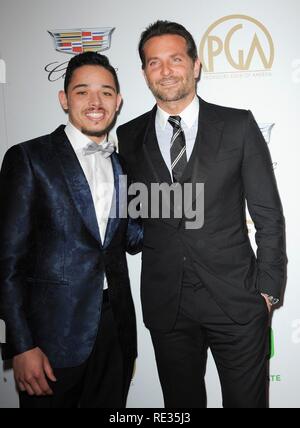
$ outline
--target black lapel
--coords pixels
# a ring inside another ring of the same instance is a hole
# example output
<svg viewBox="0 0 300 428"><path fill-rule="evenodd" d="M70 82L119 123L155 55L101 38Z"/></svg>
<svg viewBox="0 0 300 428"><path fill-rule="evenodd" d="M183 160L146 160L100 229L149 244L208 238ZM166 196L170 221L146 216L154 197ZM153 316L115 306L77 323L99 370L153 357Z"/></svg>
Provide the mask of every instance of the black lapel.
<svg viewBox="0 0 300 428"><path fill-rule="evenodd" d="M160 184L165 183L172 187L173 183L171 174L165 162L159 147L156 131L156 120L157 106L155 106L151 113L149 121L147 125L146 132L144 130L143 149L143 156L147 163L148 169L151 173L147 178L150 183L156 183ZM167 207L170 207L171 214L171 218L165 218L161 220L171 226L177 228L182 220L174 217L174 206L173 201L171 201L167 198L165 201ZM166 198L168 195L166 193Z"/></svg>
<svg viewBox="0 0 300 428"><path fill-rule="evenodd" d="M90 188L75 152L64 131L65 126L61 126L51 135L53 147L60 163L62 171L74 203L86 226L94 238L102 245L94 204Z"/></svg>
<svg viewBox="0 0 300 428"><path fill-rule="evenodd" d="M199 123L197 136L192 154L186 169L181 180L181 183L205 183L209 174L211 163L214 162L220 146L224 126L224 122L220 119L212 105L208 104L199 97L200 102L199 119Z"/></svg>
<svg viewBox="0 0 300 428"><path fill-rule="evenodd" d="M200 98L199 121L198 132L193 152L186 170L182 178L181 183L205 184L209 178L209 175L212 164L215 160L220 147L224 127L224 123L217 114L213 105L207 103ZM192 203L189 207L185 207L186 210L190 210L195 200L200 196L197 190L193 185L193 192Z"/></svg>
<svg viewBox="0 0 300 428"><path fill-rule="evenodd" d="M157 138L155 121L156 119L157 107L155 106L151 113L147 128L144 134L143 145L143 149L144 155L150 169L152 175L152 182L159 183L167 183L170 185L172 184L172 180L170 172L165 162L160 150Z"/></svg>
<svg viewBox="0 0 300 428"><path fill-rule="evenodd" d="M121 214L125 212L126 214L127 204L127 197L126 199L127 191L127 182L121 181L121 177L125 177L120 163L118 157L118 156L115 152L111 157L114 175L114 185L115 189L114 193L112 206L106 232L105 240L104 244L104 248L107 248L110 244L119 226L120 222Z"/></svg>

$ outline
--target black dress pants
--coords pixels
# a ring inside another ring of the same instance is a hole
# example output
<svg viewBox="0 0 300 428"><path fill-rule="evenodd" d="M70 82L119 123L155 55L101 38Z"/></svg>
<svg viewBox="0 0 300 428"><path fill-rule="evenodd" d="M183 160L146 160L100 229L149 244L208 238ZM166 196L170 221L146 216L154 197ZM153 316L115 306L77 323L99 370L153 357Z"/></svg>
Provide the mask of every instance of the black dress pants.
<svg viewBox="0 0 300 428"><path fill-rule="evenodd" d="M160 379L167 408L206 408L207 402L205 383L205 376L208 348L210 348L216 364L221 384L224 408L268 408L268 365L269 343L269 312L266 304L262 300L261 315L246 325L237 325L223 312L203 286L184 284L179 314L175 328L170 333L163 333L156 331L150 331L155 351Z"/></svg>
<svg viewBox="0 0 300 428"><path fill-rule="evenodd" d="M92 353L87 361L79 367L62 369L53 369L57 379L57 383L48 382L55 395L43 397L30 396L26 393L20 393L20 408L125 408L133 371L134 359L130 360L124 358L121 349L112 310L108 298L108 294L105 290L100 326L96 342Z"/></svg>

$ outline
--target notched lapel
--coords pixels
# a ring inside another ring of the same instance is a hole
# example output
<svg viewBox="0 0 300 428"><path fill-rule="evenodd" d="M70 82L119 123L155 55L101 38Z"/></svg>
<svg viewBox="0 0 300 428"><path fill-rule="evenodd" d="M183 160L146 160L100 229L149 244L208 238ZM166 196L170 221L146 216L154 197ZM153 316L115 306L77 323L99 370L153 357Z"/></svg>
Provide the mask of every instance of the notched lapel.
<svg viewBox="0 0 300 428"><path fill-rule="evenodd" d="M104 244L104 248L108 248L119 226L120 222L120 218L123 214L127 212L127 182L120 179L124 174L120 163L118 159L118 156L115 152L111 157L113 169L114 177L114 193L112 206L106 232Z"/></svg>
<svg viewBox="0 0 300 428"><path fill-rule="evenodd" d="M188 183L193 183L193 191L192 204L186 209L191 209L194 203L202 194L202 189L197 189L195 184L206 184L213 164L215 161L221 144L224 126L224 122L219 117L214 110L211 109L207 103L200 98L199 125L198 132L193 152L187 167L182 177L181 184Z"/></svg>
<svg viewBox="0 0 300 428"><path fill-rule="evenodd" d="M157 138L156 131L155 118L156 120L157 107L155 106L151 113L150 119L143 137L143 151L145 159L147 163L148 168L148 172L150 172L150 176L147 178L151 178L151 182L156 183L167 183L170 185L172 184L172 180L170 172L165 162L160 150Z"/></svg>
<svg viewBox="0 0 300 428"><path fill-rule="evenodd" d="M196 140L194 149L187 168L182 178L181 183L186 183L190 182L195 183L206 183L211 168L211 164L215 161L221 144L224 126L224 122L219 117L213 109L205 102L200 99L199 123L198 134Z"/></svg>

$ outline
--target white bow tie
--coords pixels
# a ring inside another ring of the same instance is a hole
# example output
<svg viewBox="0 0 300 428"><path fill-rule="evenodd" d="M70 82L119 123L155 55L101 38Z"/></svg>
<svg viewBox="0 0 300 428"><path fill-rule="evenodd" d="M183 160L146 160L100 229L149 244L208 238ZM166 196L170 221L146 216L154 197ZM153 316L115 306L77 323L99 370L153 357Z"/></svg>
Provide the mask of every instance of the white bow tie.
<svg viewBox="0 0 300 428"><path fill-rule="evenodd" d="M113 142L108 141L100 144L93 142L88 143L86 147L82 150L85 156L94 154L98 152L100 152L105 159L109 158L115 150L115 146Z"/></svg>

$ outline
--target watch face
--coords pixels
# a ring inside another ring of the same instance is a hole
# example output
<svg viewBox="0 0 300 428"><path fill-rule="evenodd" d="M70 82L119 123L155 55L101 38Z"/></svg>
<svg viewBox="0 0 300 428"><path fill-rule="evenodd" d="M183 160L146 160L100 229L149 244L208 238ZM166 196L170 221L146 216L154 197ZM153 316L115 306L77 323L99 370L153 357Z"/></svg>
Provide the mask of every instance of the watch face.
<svg viewBox="0 0 300 428"><path fill-rule="evenodd" d="M279 303L279 299L277 298L272 297L274 296L269 296L268 299L271 304L271 305L275 305Z"/></svg>

